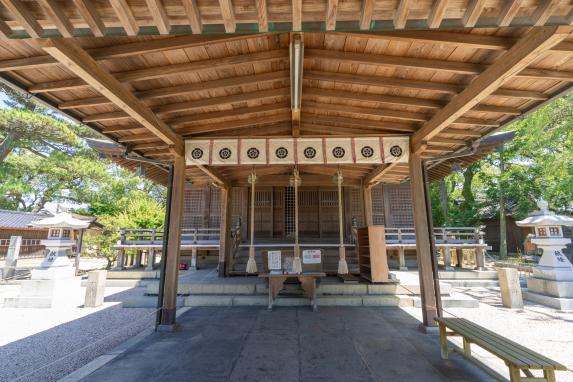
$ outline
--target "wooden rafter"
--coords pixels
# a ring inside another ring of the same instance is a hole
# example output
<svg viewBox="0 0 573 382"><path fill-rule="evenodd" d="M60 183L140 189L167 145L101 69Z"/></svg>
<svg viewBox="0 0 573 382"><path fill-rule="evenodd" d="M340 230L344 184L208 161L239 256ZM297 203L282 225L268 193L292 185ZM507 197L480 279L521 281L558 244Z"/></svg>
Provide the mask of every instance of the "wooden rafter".
<svg viewBox="0 0 573 382"><path fill-rule="evenodd" d="M146 0L147 6L157 28L160 34L169 34L171 30L171 25L164 6L161 0Z"/></svg>
<svg viewBox="0 0 573 382"><path fill-rule="evenodd" d="M486 0L471 0L468 5L464 14L462 22L465 27L474 27L476 24L482 12L486 2Z"/></svg>
<svg viewBox="0 0 573 382"><path fill-rule="evenodd" d="M175 129L185 137L205 133L211 133L224 131L227 132L243 128L249 127L253 128L258 126L262 129L265 125L273 125L278 123L290 121L290 111L270 115L263 119L259 118L229 121L214 123L208 122Z"/></svg>
<svg viewBox="0 0 573 382"><path fill-rule="evenodd" d="M364 182L367 186L371 186L377 183L377 181L391 171L401 163L391 163L389 164L385 164L378 166L373 170L364 178Z"/></svg>
<svg viewBox="0 0 573 382"><path fill-rule="evenodd" d="M201 34L203 30L203 25L202 20L199 9L197 4L197 0L182 0L189 22L191 29L194 34Z"/></svg>
<svg viewBox="0 0 573 382"><path fill-rule="evenodd" d="M219 4L223 21L224 26L227 33L234 33L236 29L236 21L232 3L232 0L219 0Z"/></svg>
<svg viewBox="0 0 573 382"><path fill-rule="evenodd" d="M60 4L55 0L39 0L39 2L42 6L45 9L56 26L58 30L63 37L72 37L74 32L74 27L67 16L64 12Z"/></svg>
<svg viewBox="0 0 573 382"><path fill-rule="evenodd" d="M175 133L146 106L140 101L129 91L120 84L113 76L99 66L96 61L75 42L68 40L61 39L59 40L49 40L42 43L43 49L63 64L76 75L81 78L92 86L105 96L109 98L119 107L135 119L163 141L170 145L181 155L183 154L183 141L180 136Z"/></svg>
<svg viewBox="0 0 573 382"><path fill-rule="evenodd" d="M534 26L540 26L545 25L551 15L552 7L558 2L554 0L546 0L541 2L540 2L532 16L532 21Z"/></svg>
<svg viewBox="0 0 573 382"><path fill-rule="evenodd" d="M42 36L43 32L43 29L34 16L30 13L29 9L25 6L23 2L19 0L0 0L4 5L18 21L24 28L29 35L34 38L38 38Z"/></svg>
<svg viewBox="0 0 573 382"><path fill-rule="evenodd" d="M336 29L336 20L338 8L338 0L327 0L326 26L326 30L331 31Z"/></svg>
<svg viewBox="0 0 573 382"><path fill-rule="evenodd" d="M371 24L374 11L375 0L362 0L362 6L360 15L359 26L360 30L366 30L370 29Z"/></svg>
<svg viewBox="0 0 573 382"><path fill-rule="evenodd" d="M12 34L12 30L5 21L1 20L0 21L0 38L5 39L9 38Z"/></svg>
<svg viewBox="0 0 573 382"><path fill-rule="evenodd" d="M410 0L399 0L397 8L394 15L393 22L395 29L403 29L405 28L409 13Z"/></svg>
<svg viewBox="0 0 573 382"><path fill-rule="evenodd" d="M571 30L557 27L537 27L532 29L527 33L507 52L473 81L464 91L457 95L413 136L412 141L413 152L415 152L421 148L424 142L428 141L438 134L466 112L474 107L484 98L491 94L507 80L525 68L533 58L538 57L540 53L544 52L570 35Z"/></svg>
<svg viewBox="0 0 573 382"><path fill-rule="evenodd" d="M89 27L94 36L99 37L103 36L106 32L106 28L95 6L95 3L91 0L73 0L79 12Z"/></svg>
<svg viewBox="0 0 573 382"><path fill-rule="evenodd" d="M267 1L265 0L256 0L257 15L258 17L259 32L268 32L268 18Z"/></svg>
<svg viewBox="0 0 573 382"><path fill-rule="evenodd" d="M505 0L505 2L497 21L498 26L502 27L509 26L518 12L521 5L522 0Z"/></svg>
<svg viewBox="0 0 573 382"><path fill-rule="evenodd" d="M111 5L115 12L117 16L127 35L134 36L139 33L139 26L138 26L132 11L126 0L109 0Z"/></svg>
<svg viewBox="0 0 573 382"><path fill-rule="evenodd" d="M434 29L440 26L444 16L448 2L448 0L434 0L428 21L428 26Z"/></svg>

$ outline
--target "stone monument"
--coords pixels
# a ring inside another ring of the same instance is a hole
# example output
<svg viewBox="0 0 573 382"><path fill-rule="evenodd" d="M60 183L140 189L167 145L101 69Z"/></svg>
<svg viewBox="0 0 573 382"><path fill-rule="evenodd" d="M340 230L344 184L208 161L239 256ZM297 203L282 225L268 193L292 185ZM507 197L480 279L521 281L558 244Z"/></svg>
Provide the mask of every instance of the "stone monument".
<svg viewBox="0 0 573 382"><path fill-rule="evenodd" d="M72 217L69 213L61 213L32 223L31 225L37 227L48 228L48 238L40 242L46 247L46 256L38 268L31 271L31 280L22 280L19 296L15 298L7 298L4 303L4 307L26 307L41 308L64 307L75 307L83 304L83 299L81 285L81 277L75 277L75 268L69 259L68 254L76 244L73 231L88 228L89 223Z"/></svg>
<svg viewBox="0 0 573 382"><path fill-rule="evenodd" d="M515 223L519 226L533 228L535 232L531 242L543 251L538 266L533 268L533 275L527 279L527 290L524 294L525 299L562 310L573 310L573 266L562 251L572 240L563 236L563 226L573 226L573 218L557 215L553 212L549 211L547 202L541 201L537 204L540 209L525 219Z"/></svg>

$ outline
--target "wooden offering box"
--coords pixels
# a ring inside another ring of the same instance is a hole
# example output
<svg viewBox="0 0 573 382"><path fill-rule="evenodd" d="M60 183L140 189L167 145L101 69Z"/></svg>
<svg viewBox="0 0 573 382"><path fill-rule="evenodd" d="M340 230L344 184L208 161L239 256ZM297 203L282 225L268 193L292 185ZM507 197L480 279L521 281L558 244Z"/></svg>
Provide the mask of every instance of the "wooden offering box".
<svg viewBox="0 0 573 382"><path fill-rule="evenodd" d="M357 231L357 246L360 274L364 278L374 283L385 282L395 282L390 279L385 241L385 227L377 225L360 228Z"/></svg>

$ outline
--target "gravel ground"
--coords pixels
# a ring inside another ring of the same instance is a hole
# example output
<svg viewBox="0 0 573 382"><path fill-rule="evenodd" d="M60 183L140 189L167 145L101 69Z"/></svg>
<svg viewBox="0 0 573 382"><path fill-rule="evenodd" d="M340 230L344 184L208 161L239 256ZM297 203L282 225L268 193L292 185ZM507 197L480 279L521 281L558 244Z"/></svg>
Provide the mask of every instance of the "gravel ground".
<svg viewBox="0 0 573 382"><path fill-rule="evenodd" d="M451 316L464 317L476 323L561 363L573 371L573 313L561 312L551 308L525 301L524 309L520 310L507 309L502 306L499 288L455 288L456 292L461 292L478 299L480 303L479 308L475 309L459 308L445 308L445 316ZM502 374L509 377L507 368L501 360L482 349L472 344L472 352L478 355L480 359ZM562 382L573 382L573 372L569 371L565 372L560 371L556 373L557 381ZM421 310L405 308L408 312L421 320ZM461 340L454 337L453 341L461 347ZM539 372L533 373L542 376Z"/></svg>
<svg viewBox="0 0 573 382"><path fill-rule="evenodd" d="M44 309L0 309L0 381L52 381L57 380L101 355L143 330L152 326L155 320L154 309L121 308L119 301L133 294L141 294L140 288L106 288L106 302L99 308Z"/></svg>

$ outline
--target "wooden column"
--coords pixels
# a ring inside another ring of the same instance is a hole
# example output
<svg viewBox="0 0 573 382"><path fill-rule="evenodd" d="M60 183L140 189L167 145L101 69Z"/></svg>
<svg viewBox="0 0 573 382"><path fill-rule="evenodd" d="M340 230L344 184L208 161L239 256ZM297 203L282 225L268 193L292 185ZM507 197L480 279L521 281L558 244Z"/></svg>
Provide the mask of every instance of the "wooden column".
<svg viewBox="0 0 573 382"><path fill-rule="evenodd" d="M181 232L183 216L184 202L185 166L185 161L184 156L175 155L173 166L173 173L171 193L169 202L168 241L168 245L165 258L161 260L166 262L164 269L165 275L163 301L160 326L171 327L175 324L177 291L178 287L178 275L180 256Z"/></svg>
<svg viewBox="0 0 573 382"><path fill-rule="evenodd" d="M365 226L369 226L373 225L373 218L372 203L371 190L371 186L367 185L363 187L363 196L364 204L363 202L364 208L364 212Z"/></svg>
<svg viewBox="0 0 573 382"><path fill-rule="evenodd" d="M226 277L226 272L227 260L230 256L231 244L231 239L232 201L232 189L229 187L221 187L220 191L221 193L221 208L220 231L220 239L219 256L218 271L219 277Z"/></svg>
<svg viewBox="0 0 573 382"><path fill-rule="evenodd" d="M427 211L426 194L422 164L422 160L419 154L412 153L410 156L410 173L414 215L414 222L416 237L416 244L417 260L420 283L420 289L423 318L423 326L437 326L434 318L438 316L438 311L436 297L434 290L434 282L431 245L430 230L430 224Z"/></svg>

